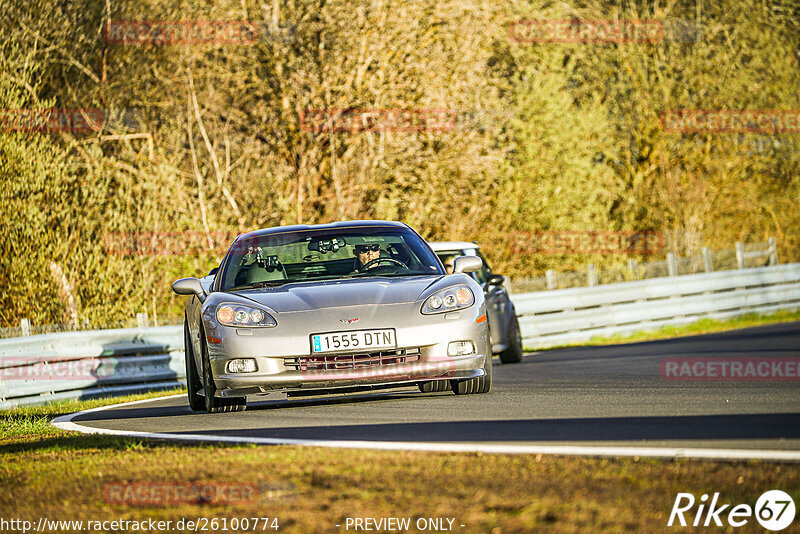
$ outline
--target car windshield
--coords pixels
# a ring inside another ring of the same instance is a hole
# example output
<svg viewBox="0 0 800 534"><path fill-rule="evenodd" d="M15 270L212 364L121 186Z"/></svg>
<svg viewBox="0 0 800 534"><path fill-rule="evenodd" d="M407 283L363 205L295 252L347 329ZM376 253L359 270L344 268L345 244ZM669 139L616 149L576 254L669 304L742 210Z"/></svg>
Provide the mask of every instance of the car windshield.
<svg viewBox="0 0 800 534"><path fill-rule="evenodd" d="M406 227L362 226L360 227L299 230L272 233L237 240L231 247L225 260L222 278L222 290L276 286L291 282L382 276L412 276L445 274L435 256L420 237Z"/></svg>

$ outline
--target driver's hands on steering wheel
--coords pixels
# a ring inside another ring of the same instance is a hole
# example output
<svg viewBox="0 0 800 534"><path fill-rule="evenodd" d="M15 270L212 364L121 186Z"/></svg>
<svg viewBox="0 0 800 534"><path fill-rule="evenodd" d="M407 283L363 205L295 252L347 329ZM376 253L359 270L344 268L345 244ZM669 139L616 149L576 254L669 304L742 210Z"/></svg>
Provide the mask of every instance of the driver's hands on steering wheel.
<svg viewBox="0 0 800 534"><path fill-rule="evenodd" d="M393 258L378 258L371 260L362 266L361 269L362 272L367 270L371 268L371 266L376 265L381 262L386 262L395 264L402 267L407 270L409 270L407 265L401 261Z"/></svg>

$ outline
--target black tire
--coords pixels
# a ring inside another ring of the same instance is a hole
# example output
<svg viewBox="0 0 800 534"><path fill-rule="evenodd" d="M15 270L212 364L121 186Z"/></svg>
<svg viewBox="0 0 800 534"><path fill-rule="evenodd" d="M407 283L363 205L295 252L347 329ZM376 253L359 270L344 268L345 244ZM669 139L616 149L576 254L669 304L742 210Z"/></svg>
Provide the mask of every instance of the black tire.
<svg viewBox="0 0 800 534"><path fill-rule="evenodd" d="M498 354L503 364L512 363L517 363L521 362L523 354L521 334L517 317L515 316L511 324L511 328L509 334L509 347L505 350Z"/></svg>
<svg viewBox="0 0 800 534"><path fill-rule="evenodd" d="M203 381L205 410L209 413L215 413L244 411L246 408L246 397L232 397L228 398L216 397L216 387L213 378L213 373L210 362L207 345L205 339L201 339L203 370Z"/></svg>
<svg viewBox="0 0 800 534"><path fill-rule="evenodd" d="M483 368L486 374L482 377L469 379L460 381L451 379L450 383L453 390L456 395L475 394L480 394L489 392L491 388L493 380L492 361L492 354L487 354Z"/></svg>
<svg viewBox="0 0 800 534"><path fill-rule="evenodd" d="M189 406L192 411L201 411L205 410L205 402L203 396L198 393L202 390L202 382L198 373L194 357L188 325L188 323L185 319L184 328L185 362L188 396Z"/></svg>
<svg viewBox="0 0 800 534"><path fill-rule="evenodd" d="M418 386L419 390L424 393L440 392L452 390L451 389L450 381L446 380L435 380L427 382L419 383Z"/></svg>

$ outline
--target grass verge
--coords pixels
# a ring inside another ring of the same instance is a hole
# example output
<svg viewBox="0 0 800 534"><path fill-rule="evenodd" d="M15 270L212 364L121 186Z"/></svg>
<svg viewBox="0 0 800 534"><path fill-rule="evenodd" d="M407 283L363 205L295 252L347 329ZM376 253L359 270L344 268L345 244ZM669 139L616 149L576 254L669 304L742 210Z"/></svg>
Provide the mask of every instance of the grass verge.
<svg viewBox="0 0 800 534"><path fill-rule="evenodd" d="M791 311L783 311L765 315L757 314L748 314L725 320L718 320L705 318L684 326L668 326L648 331L643 331L628 335L619 334L612 336L598 336L591 338L588 342L561 345L543 348L531 349L525 351L536 351L553 350L581 346L596 346L631 343L674 338L721 332L757 326L790 322L800 321L800 309Z"/></svg>
<svg viewBox="0 0 800 534"><path fill-rule="evenodd" d="M800 503L800 468L797 464L608 458L375 451L286 446L237 446L187 445L110 436L87 435L64 432L48 424L54 416L82 409L163 394L72 402L0 412L0 517L8 519L108 521L117 519L173 521L172 532L180 519L227 518L227 532L245 532L231 527L232 518L277 517L281 532L344 532L347 518L410 517L410 532L432 531L416 528L419 518L451 518L456 532L664 532L677 492L720 493L721 502L754 505L759 495L769 489L783 489ZM165 484L205 486L216 484L246 490L247 498L236 501L207 499L160 500ZM146 504L131 503L131 498L141 497L142 488L149 488ZM130 527L119 532L151 532L150 528L135 529ZM276 532L260 523L257 532ZM50 527L49 532L69 531ZM224 532L221 522L214 531Z"/></svg>

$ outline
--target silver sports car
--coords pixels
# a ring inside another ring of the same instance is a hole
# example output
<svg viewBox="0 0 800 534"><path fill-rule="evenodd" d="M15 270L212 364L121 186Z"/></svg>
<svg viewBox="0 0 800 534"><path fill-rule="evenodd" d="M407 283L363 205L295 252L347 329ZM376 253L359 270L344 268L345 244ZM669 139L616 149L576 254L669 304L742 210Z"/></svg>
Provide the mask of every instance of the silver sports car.
<svg viewBox="0 0 800 534"><path fill-rule="evenodd" d="M443 390L435 385L446 384L458 394L485 393L491 388L492 371L486 307L482 287L466 273L481 269L482 261L476 256L461 256L455 260L454 275L446 276L442 263L424 240L406 224L382 221L359 221L317 225L299 225L257 230L236 237L218 268L203 278L182 278L171 286L176 293L190 296L185 307L185 343L188 395L191 409L215 412L244 410L247 395L302 395L314 392L417 384L422 391Z"/></svg>

